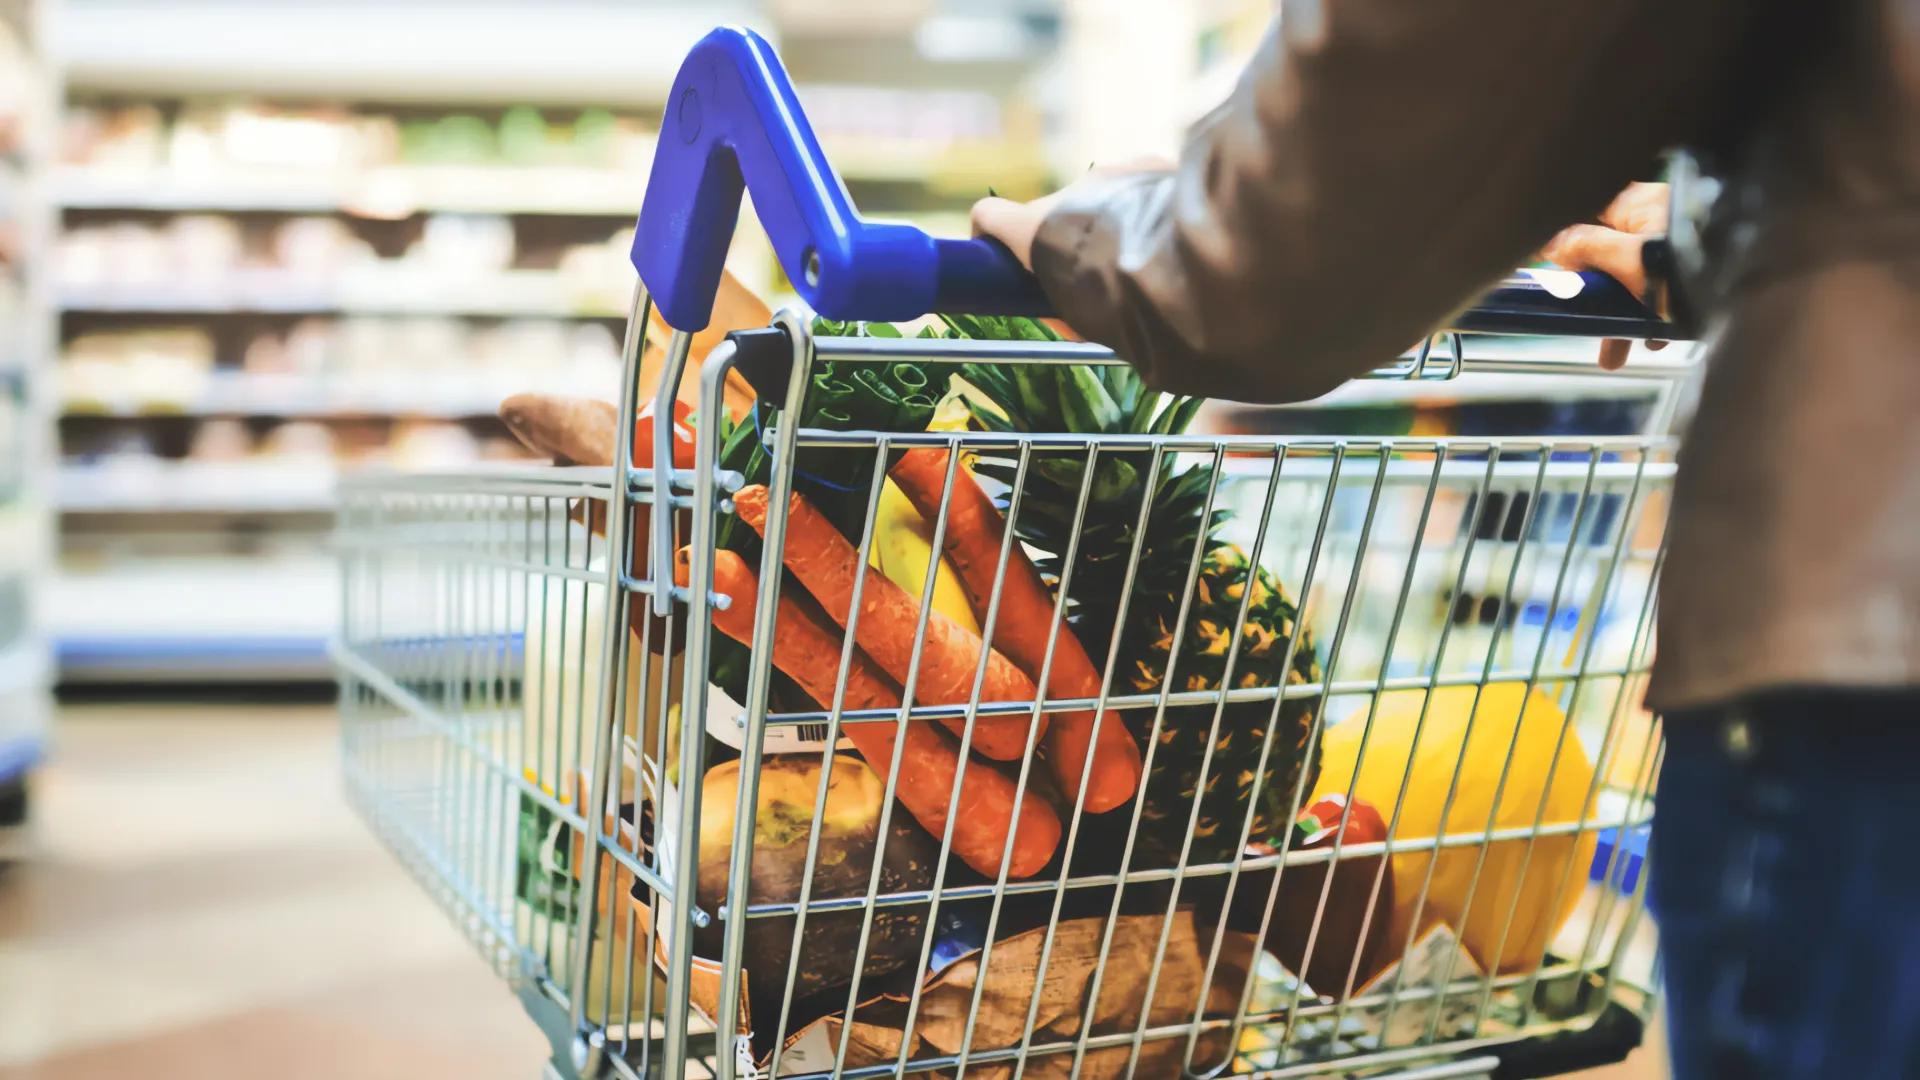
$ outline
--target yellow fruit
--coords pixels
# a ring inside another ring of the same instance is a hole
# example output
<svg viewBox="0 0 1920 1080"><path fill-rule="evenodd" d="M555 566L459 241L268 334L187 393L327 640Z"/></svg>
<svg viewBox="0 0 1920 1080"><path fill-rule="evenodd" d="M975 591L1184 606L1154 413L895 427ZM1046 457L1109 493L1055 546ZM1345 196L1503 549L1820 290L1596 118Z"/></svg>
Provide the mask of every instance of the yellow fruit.
<svg viewBox="0 0 1920 1080"><path fill-rule="evenodd" d="M973 409L978 407L1006 419L1006 413L989 398L959 376L950 376L948 392L937 404L934 416L926 428L931 432L965 432L973 429ZM960 454L960 467L972 469L977 460L977 453L963 449Z"/></svg>
<svg viewBox="0 0 1920 1080"><path fill-rule="evenodd" d="M1449 687L1435 691L1416 750L1412 745L1425 695L1421 690L1381 695L1353 793L1389 819L1411 756L1413 765L1396 832L1398 841L1431 838L1441 832L1441 815L1457 764L1461 776L1444 826L1447 835L1484 833L1490 817L1495 830L1580 821L1595 772L1575 732L1561 736L1566 717L1552 700L1518 682L1490 685L1481 694L1475 718L1475 687ZM1417 928L1411 924L1433 854L1426 850L1393 857L1394 909L1384 956L1398 958L1411 938L1442 922L1453 928L1480 966L1506 974L1538 966L1548 942L1575 907L1594 855L1596 834L1587 832L1534 839L1517 839L1442 849ZM1364 708L1327 730L1323 743L1324 761L1316 796L1346 792L1353 780L1367 713ZM1512 761L1496 813L1493 802L1511 747ZM1475 869L1484 845L1486 856L1475 886Z"/></svg>
<svg viewBox="0 0 1920 1080"><path fill-rule="evenodd" d="M957 386L937 404L934 416L928 425L928 431L968 431L971 423L971 410L966 396ZM956 375L952 381L956 384L962 384Z"/></svg>
<svg viewBox="0 0 1920 1080"><path fill-rule="evenodd" d="M871 565L919 601L923 593L928 565L932 555L932 525L923 519L908 498L891 480L886 480L881 491L870 558ZM933 608L977 636L979 627L959 578L944 555L935 578Z"/></svg>

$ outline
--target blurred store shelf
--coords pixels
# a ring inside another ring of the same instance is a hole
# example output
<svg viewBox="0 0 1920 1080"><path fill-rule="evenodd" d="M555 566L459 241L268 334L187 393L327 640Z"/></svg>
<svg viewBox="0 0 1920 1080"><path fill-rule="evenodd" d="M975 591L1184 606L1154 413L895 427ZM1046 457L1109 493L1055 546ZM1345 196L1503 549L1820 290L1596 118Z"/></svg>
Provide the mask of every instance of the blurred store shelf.
<svg viewBox="0 0 1920 1080"><path fill-rule="evenodd" d="M243 313L262 314L322 314L455 315L534 318L615 318L624 316L624 281L587 286L551 271L525 270L461 277L428 274L377 264L345 270L330 281L320 282L275 271L247 271L209 282L67 285L55 292L54 303L60 310L72 312L183 314Z"/></svg>
<svg viewBox="0 0 1920 1080"><path fill-rule="evenodd" d="M553 3L488 5L484 12L421 1L347 5L296 0L266 4L187 0L158 4L135 0L67 0L54 44L70 87L145 95L252 93L396 101L480 101L660 105L687 50L716 24L743 23L773 34L754 4L716 0L640 4L562 0Z"/></svg>
<svg viewBox="0 0 1920 1080"><path fill-rule="evenodd" d="M445 386L446 380L399 376L383 380L220 373L208 377L199 392L183 396L156 397L130 393L109 398L73 395L62 400L63 417L165 417L262 416L292 418L415 417L458 418L495 415L502 398L524 388L524 380L501 380L478 375L462 386Z"/></svg>
<svg viewBox="0 0 1920 1080"><path fill-rule="evenodd" d="M220 170L209 173L163 168L118 168L98 166L68 166L54 171L51 178L55 201L64 209L176 212L217 211L303 213L341 212L376 219L392 219L422 212L454 212L627 217L637 215L647 177L644 171L625 172L605 169L553 167L393 167L346 173L315 172L289 169Z"/></svg>
<svg viewBox="0 0 1920 1080"><path fill-rule="evenodd" d="M48 584L47 617L62 681L202 682L328 678L325 648L340 614L338 572L329 556L318 554L238 559L194 558L153 558L87 567L69 565Z"/></svg>
<svg viewBox="0 0 1920 1080"><path fill-rule="evenodd" d="M110 459L99 464L65 463L58 469L57 505L64 513L186 512L197 513L310 513L330 511L334 504L335 469L324 463L287 464L268 462L171 462L143 459Z"/></svg>

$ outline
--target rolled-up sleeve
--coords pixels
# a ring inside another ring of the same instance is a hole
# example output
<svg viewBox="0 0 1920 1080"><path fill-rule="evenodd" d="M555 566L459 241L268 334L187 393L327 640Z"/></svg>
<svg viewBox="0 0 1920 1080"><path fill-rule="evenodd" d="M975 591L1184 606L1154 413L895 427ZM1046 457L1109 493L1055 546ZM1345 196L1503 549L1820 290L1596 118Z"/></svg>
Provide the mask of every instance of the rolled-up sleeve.
<svg viewBox="0 0 1920 1080"><path fill-rule="evenodd" d="M1060 316L1088 338L1112 346L1159 389L1253 402L1305 401L1397 356L1530 256L1562 226L1593 216L1619 190L1654 167L1661 150L1691 138L1720 114L1746 16L1741 0L1615 0L1605 3L1542 3L1536 0L1289 0L1230 98L1193 128L1174 171L1116 176L1075 185L1045 219L1034 242L1033 267Z"/></svg>

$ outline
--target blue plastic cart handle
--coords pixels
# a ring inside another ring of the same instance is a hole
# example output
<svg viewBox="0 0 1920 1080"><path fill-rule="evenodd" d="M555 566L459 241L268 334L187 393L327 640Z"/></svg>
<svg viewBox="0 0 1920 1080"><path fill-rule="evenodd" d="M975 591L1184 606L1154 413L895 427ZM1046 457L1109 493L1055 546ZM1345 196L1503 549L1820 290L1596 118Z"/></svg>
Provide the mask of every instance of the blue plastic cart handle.
<svg viewBox="0 0 1920 1080"><path fill-rule="evenodd" d="M666 321L678 330L695 331L706 328L745 187L785 271L803 298L820 315L835 319L907 321L931 312L1044 316L1051 311L1035 280L1002 245L986 240L937 240L915 226L860 219L843 184L828 163L801 109L788 76L768 43L750 30L724 26L704 36L684 61L672 86L632 250L632 261Z"/></svg>
<svg viewBox="0 0 1920 1080"><path fill-rule="evenodd" d="M937 239L908 224L863 220L820 147L781 63L767 42L749 29L722 27L704 36L683 62L670 93L633 245L631 259L665 320L678 330L697 331L707 327L745 189L790 281L816 313L835 320L906 321L931 313L1046 316L1052 311L1036 281L1001 244L988 240ZM1458 320L1455 329L1484 333L1638 337L1671 336L1671 327L1655 318L1615 281L1600 274L1583 274L1584 288L1571 299L1558 299L1524 277L1511 280Z"/></svg>

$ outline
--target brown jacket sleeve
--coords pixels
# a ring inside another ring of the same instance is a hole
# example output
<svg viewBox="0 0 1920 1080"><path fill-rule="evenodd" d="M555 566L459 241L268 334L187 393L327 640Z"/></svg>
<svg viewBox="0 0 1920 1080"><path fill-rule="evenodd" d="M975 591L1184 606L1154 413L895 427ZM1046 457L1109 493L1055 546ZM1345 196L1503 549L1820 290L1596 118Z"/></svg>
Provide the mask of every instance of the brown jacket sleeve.
<svg viewBox="0 0 1920 1080"><path fill-rule="evenodd" d="M1742 46L1748 0L1445 0L1289 0L1231 97L1191 131L1176 172L1126 176L1078 184L1041 224L1032 265L1060 315L1086 337L1113 347L1159 389L1256 402L1306 400L1393 358L1527 258L1561 227L1596 214L1624 185L1653 171L1659 151L1690 138L1717 112L1727 69Z"/></svg>

